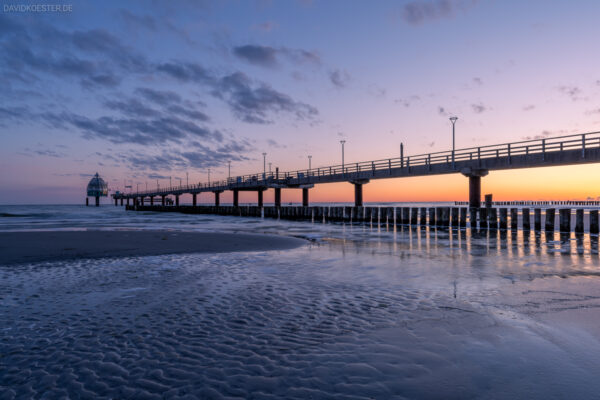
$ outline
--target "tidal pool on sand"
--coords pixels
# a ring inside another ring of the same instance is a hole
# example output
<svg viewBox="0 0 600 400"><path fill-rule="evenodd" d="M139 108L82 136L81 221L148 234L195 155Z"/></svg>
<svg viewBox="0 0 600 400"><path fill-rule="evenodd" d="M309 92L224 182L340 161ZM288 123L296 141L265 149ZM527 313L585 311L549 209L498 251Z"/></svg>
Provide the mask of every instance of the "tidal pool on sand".
<svg viewBox="0 0 600 400"><path fill-rule="evenodd" d="M323 240L292 250L280 251L131 257L0 266L0 388L4 398L22 397L167 398L479 398L590 398L600 392L600 345L598 257L589 238L563 241L532 235L530 240L490 235L479 237L431 231L396 232L396 240L348 240L342 237Z"/></svg>

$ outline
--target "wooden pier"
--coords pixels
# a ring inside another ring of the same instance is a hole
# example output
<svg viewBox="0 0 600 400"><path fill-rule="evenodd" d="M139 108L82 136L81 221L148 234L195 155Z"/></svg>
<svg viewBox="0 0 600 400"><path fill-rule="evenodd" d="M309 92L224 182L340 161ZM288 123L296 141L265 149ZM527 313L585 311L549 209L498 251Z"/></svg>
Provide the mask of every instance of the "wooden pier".
<svg viewBox="0 0 600 400"><path fill-rule="evenodd" d="M584 220L587 214L589 233L595 235L599 234L599 210L591 210L563 208L559 209L549 208L535 208L532 215L530 208L523 208L521 212L516 208L487 208L445 207L361 207L339 206L296 206L280 207L270 206L262 207L246 205L242 206L192 206L133 205L125 207L129 211L177 212L189 214L212 214L217 215L303 221L318 223L338 222L343 223L386 224L390 226L415 226L448 229L463 229L467 228L481 230L508 230L539 231L554 232L584 234Z"/></svg>

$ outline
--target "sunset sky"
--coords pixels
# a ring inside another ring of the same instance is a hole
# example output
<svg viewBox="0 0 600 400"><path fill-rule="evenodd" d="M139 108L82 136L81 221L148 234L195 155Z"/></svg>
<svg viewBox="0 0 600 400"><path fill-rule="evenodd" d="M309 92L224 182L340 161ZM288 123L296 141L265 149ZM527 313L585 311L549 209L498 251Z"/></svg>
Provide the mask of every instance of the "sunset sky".
<svg viewBox="0 0 600 400"><path fill-rule="evenodd" d="M406 155L449 150L452 144L450 116L457 115L456 148L600 131L600 1L496 0L413 0L409 1L138 1L73 1L72 12L36 12L14 10L9 5L38 3L0 1L0 204L83 203L89 177L97 172L107 180L112 191L122 189L125 183L142 188L168 185L169 177L206 182L209 167L212 180L226 178L228 160L233 175L263 171L263 152L267 152L267 162L283 171L307 168L310 153L313 167L341 163L340 139L345 139L345 162L398 157L400 141L404 143ZM482 192L494 194L495 199L594 199L600 196L600 165L492 172L482 180ZM374 181L364 186L364 201L410 201L467 200L467 179L458 175ZM352 201L352 184L322 185L311 191L311 201ZM297 190L283 192L283 202L300 200ZM241 201L254 201L256 194L243 194ZM230 194L223 194L223 202L231 201Z"/></svg>

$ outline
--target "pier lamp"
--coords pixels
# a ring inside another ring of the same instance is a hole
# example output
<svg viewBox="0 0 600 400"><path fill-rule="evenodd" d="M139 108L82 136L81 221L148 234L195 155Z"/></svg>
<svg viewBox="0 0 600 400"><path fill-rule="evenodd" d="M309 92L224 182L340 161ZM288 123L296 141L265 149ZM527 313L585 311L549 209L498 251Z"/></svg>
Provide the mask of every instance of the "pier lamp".
<svg viewBox="0 0 600 400"><path fill-rule="evenodd" d="M148 184L146 180L145 185L145 189L147 192L148 188Z"/></svg>
<svg viewBox="0 0 600 400"><path fill-rule="evenodd" d="M139 183L136 183L136 193L139 193Z"/></svg>
<svg viewBox="0 0 600 400"><path fill-rule="evenodd" d="M231 161L228 161L228 177L230 180L231 176Z"/></svg>
<svg viewBox="0 0 600 400"><path fill-rule="evenodd" d="M186 186L189 186L189 176L187 171L186 174Z"/></svg>
<svg viewBox="0 0 600 400"><path fill-rule="evenodd" d="M182 178L176 178L179 179L179 187L183 186L182 185Z"/></svg>
<svg viewBox="0 0 600 400"><path fill-rule="evenodd" d="M271 162L267 163L269 164L269 174L271 174L272 168L272 163Z"/></svg>
<svg viewBox="0 0 600 400"><path fill-rule="evenodd" d="M208 168L208 184L210 187L210 168Z"/></svg>
<svg viewBox="0 0 600 400"><path fill-rule="evenodd" d="M263 157L263 172L266 176L266 157L267 153L265 152L262 153Z"/></svg>
<svg viewBox="0 0 600 400"><path fill-rule="evenodd" d="M312 155L308 155L309 166L308 170L309 168L309 172L311 169L311 165Z"/></svg>
<svg viewBox="0 0 600 400"><path fill-rule="evenodd" d="M169 176L169 186L171 189L172 185L172 178L173 177Z"/></svg>
<svg viewBox="0 0 600 400"><path fill-rule="evenodd" d="M455 157L455 124L458 118L459 117L453 116L449 118L452 124L452 163L454 169Z"/></svg>
<svg viewBox="0 0 600 400"><path fill-rule="evenodd" d="M346 140L340 140L340 141L342 148L342 173L346 172L345 171L344 164L344 146L346 142Z"/></svg>

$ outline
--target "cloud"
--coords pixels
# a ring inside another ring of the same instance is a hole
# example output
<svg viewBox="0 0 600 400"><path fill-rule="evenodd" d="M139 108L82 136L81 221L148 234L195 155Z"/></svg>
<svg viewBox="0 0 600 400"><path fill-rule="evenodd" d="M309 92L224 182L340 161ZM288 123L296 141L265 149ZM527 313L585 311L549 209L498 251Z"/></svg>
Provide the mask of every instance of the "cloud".
<svg viewBox="0 0 600 400"><path fill-rule="evenodd" d="M269 147L278 148L278 149L282 148L286 148L288 146L282 145L273 139L267 139L266 141L269 146Z"/></svg>
<svg viewBox="0 0 600 400"><path fill-rule="evenodd" d="M409 2L402 8L401 15L404 20L409 24L418 25L428 21L451 17L459 10L464 11L473 6L477 3L477 0L415 0Z"/></svg>
<svg viewBox="0 0 600 400"><path fill-rule="evenodd" d="M267 67L272 67L277 65L277 50L271 47L266 46L244 45L246 46L235 47L233 50L233 54L237 57L252 64Z"/></svg>
<svg viewBox="0 0 600 400"><path fill-rule="evenodd" d="M477 77L475 77L474 79L473 77L473 82L478 86L484 85L483 84L483 82L481 78Z"/></svg>
<svg viewBox="0 0 600 400"><path fill-rule="evenodd" d="M256 30L264 32L270 32L278 27L278 24L275 23L270 21L267 21L262 23L253 25L251 29Z"/></svg>
<svg viewBox="0 0 600 400"><path fill-rule="evenodd" d="M406 98L399 98L394 100L394 103L403 105L404 107L408 108L413 104L421 99L420 96L414 95L411 96Z"/></svg>
<svg viewBox="0 0 600 400"><path fill-rule="evenodd" d="M318 114L318 110L307 104L295 101L290 97L273 89L268 85L264 83L255 84L244 74L240 72L223 77L216 84L213 95L224 99L230 106L238 118L249 123L265 124L272 123L268 118L267 114L271 113L286 112L293 113L299 120L307 120L314 119Z"/></svg>
<svg viewBox="0 0 600 400"><path fill-rule="evenodd" d="M582 91L579 87L573 86L560 86L559 88L558 86L558 91L564 95L568 96L573 102L579 101L580 100L584 100L584 98L580 95L582 95Z"/></svg>
<svg viewBox="0 0 600 400"><path fill-rule="evenodd" d="M252 64L264 67L274 67L278 65L280 60L282 57L286 58L290 61L301 64L308 63L319 65L321 62L320 56L315 52L299 49L292 49L284 47L274 48L269 46L251 45L244 45L233 48L233 54L238 58L251 64Z"/></svg>
<svg viewBox="0 0 600 400"><path fill-rule="evenodd" d="M566 130L551 131L547 130L543 130L540 134L532 136L528 136L522 137L522 139L527 140L537 140L544 139L549 137L568 134L569 132Z"/></svg>
<svg viewBox="0 0 600 400"><path fill-rule="evenodd" d="M487 107L481 103L476 103L478 104L472 104L471 106L474 112L478 114L485 112L487 109L488 111L488 107Z"/></svg>
<svg viewBox="0 0 600 400"><path fill-rule="evenodd" d="M164 106L170 104L177 104L181 103L182 99L178 94L172 91L163 91L147 88L140 87L140 88L135 89L135 93L154 103Z"/></svg>
<svg viewBox="0 0 600 400"><path fill-rule="evenodd" d="M527 105L522 108L523 111L530 111L536 108L536 107L537 106L529 104L531 105Z"/></svg>
<svg viewBox="0 0 600 400"><path fill-rule="evenodd" d="M143 28L150 31L157 31L157 24L156 20L152 17L147 15L141 16L136 15L124 9L120 9L118 13L118 17L129 27L134 26Z"/></svg>
<svg viewBox="0 0 600 400"><path fill-rule="evenodd" d="M445 109L444 107L440 106L438 106L438 114L443 116L447 116L448 114L448 113Z"/></svg>
<svg viewBox="0 0 600 400"><path fill-rule="evenodd" d="M350 80L350 76L348 72L344 70L336 69L329 72L329 78L332 84L336 87L342 89L340 88L345 88L348 84Z"/></svg>
<svg viewBox="0 0 600 400"><path fill-rule="evenodd" d="M586 112L587 115L600 114L600 108L596 108L598 109L595 109L587 111Z"/></svg>

